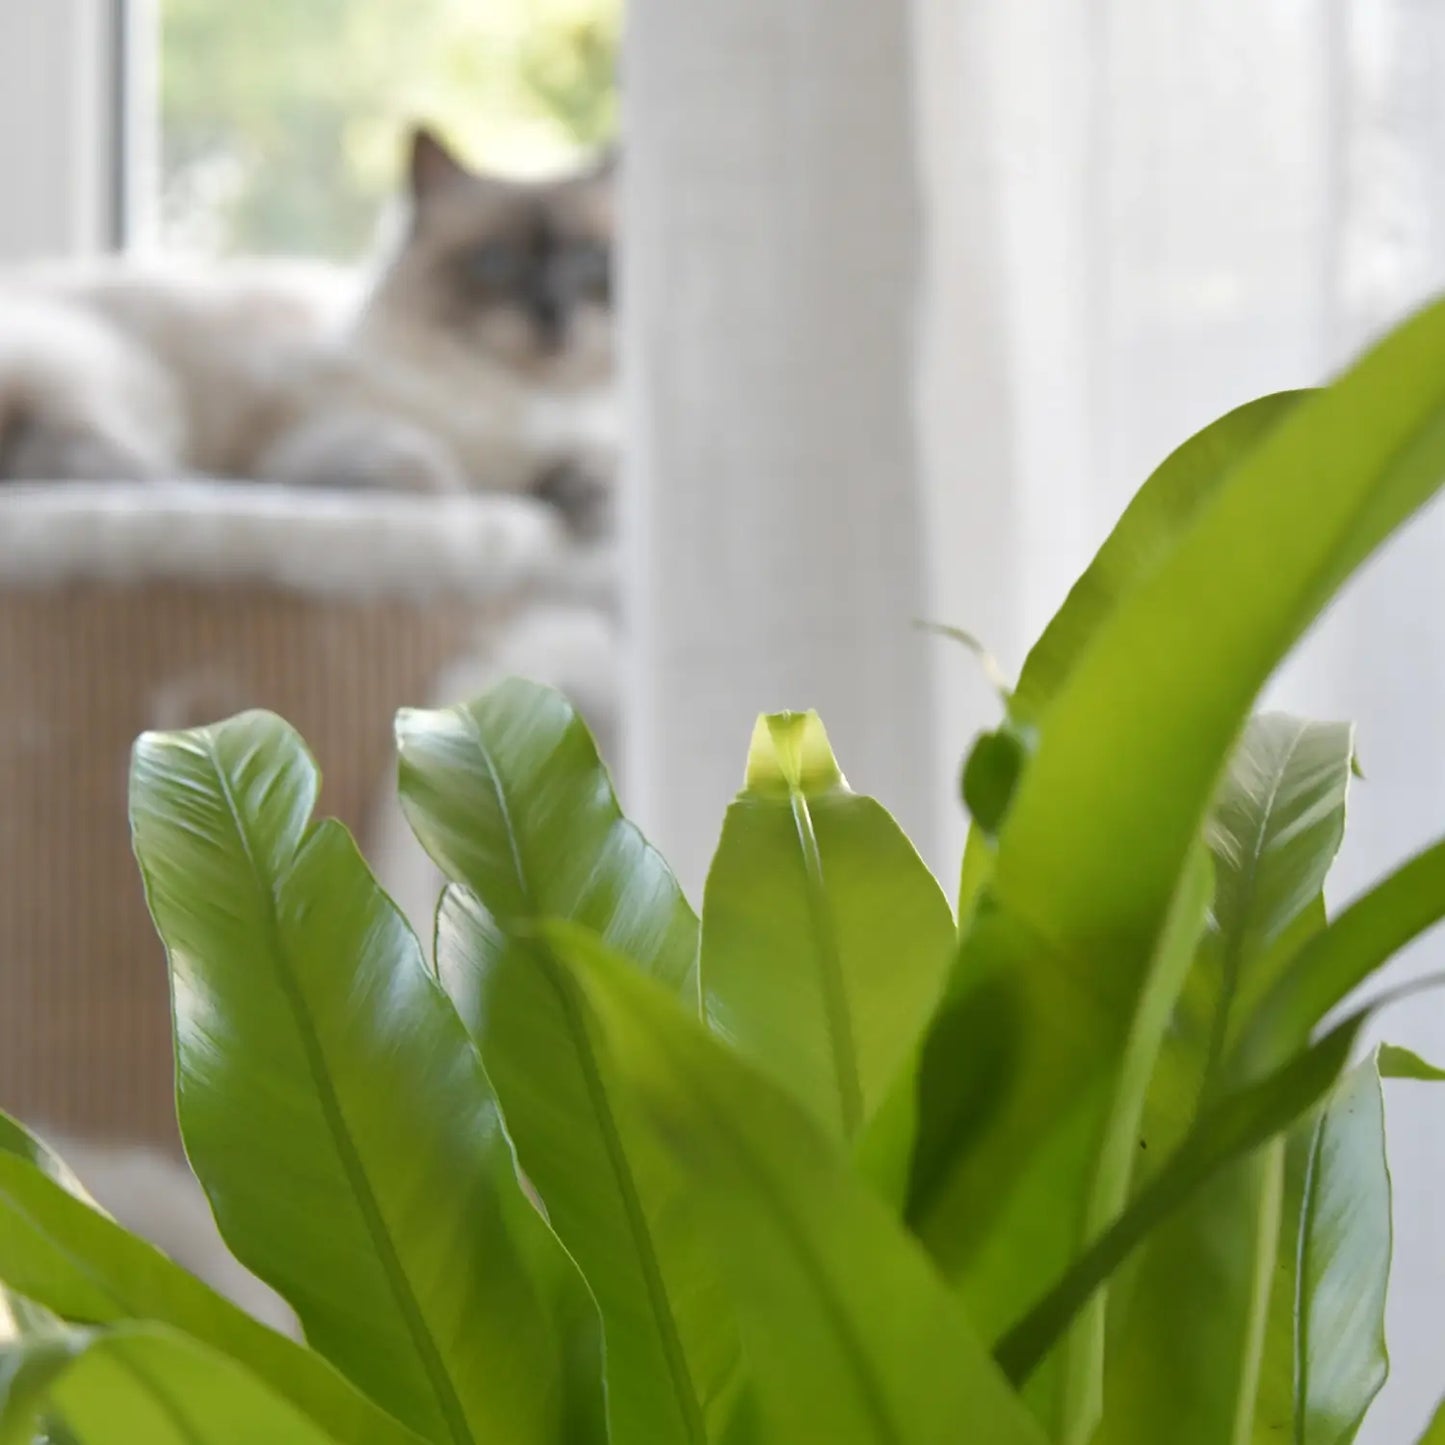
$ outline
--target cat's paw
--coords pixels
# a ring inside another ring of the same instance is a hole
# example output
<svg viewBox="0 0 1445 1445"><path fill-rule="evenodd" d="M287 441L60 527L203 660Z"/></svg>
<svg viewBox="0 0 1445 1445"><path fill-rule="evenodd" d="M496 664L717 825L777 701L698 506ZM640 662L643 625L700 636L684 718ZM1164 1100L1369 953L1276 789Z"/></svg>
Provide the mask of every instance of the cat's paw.
<svg viewBox="0 0 1445 1445"><path fill-rule="evenodd" d="M461 471L451 450L442 440L408 423L386 417L348 412L318 416L285 434L262 455L258 469L259 478L295 486L430 493L453 493L465 490Z"/></svg>
<svg viewBox="0 0 1445 1445"><path fill-rule="evenodd" d="M613 478L606 469L575 459L569 459L546 468L535 480L530 490L532 495L558 509L572 534L584 540L592 540L610 533L615 527L615 487Z"/></svg>
<svg viewBox="0 0 1445 1445"><path fill-rule="evenodd" d="M152 459L124 442L87 428L39 419L23 418L0 432L0 480L57 482L64 481L134 482L156 480L164 470Z"/></svg>

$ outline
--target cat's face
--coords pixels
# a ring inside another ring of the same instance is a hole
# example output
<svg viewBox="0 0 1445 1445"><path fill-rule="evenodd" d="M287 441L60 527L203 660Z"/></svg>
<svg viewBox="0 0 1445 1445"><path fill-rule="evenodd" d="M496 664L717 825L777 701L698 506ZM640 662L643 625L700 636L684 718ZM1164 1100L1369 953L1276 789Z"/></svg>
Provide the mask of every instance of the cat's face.
<svg viewBox="0 0 1445 1445"><path fill-rule="evenodd" d="M409 217L404 239L380 285L393 318L405 307L413 324L438 328L454 341L539 383L573 386L604 382L613 368L612 252L613 226L613 167L610 163L571 177L541 182L507 180L468 171L429 131L420 130L413 136L409 172Z"/></svg>

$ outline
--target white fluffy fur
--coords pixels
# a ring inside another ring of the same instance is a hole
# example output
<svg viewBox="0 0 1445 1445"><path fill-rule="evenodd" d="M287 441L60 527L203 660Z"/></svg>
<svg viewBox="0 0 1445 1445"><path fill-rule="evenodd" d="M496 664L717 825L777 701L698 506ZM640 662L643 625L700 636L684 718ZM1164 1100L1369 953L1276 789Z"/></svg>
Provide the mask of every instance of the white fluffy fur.
<svg viewBox="0 0 1445 1445"><path fill-rule="evenodd" d="M570 458L612 453L618 436L610 386L562 395L530 383L493 358L450 342L445 332L399 304L354 311L359 283L324 269L274 262L158 273L110 262L88 270L29 269L0 279L0 433L22 420L42 419L48 432L73 432L94 447L94 456L68 455L53 475L121 479L203 474L310 484L376 485L418 490L524 491L545 467ZM28 477L48 481L53 452L42 453Z"/></svg>

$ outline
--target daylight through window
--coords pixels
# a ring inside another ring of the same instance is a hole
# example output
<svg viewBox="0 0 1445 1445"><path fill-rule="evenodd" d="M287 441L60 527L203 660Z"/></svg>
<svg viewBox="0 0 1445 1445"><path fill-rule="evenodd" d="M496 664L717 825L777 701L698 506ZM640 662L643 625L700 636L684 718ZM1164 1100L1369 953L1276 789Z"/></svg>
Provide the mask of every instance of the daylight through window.
<svg viewBox="0 0 1445 1445"><path fill-rule="evenodd" d="M523 174L546 170L611 138L616 122L615 67L621 0L245 0L161 0L158 11L160 171L155 229L163 249L214 254L291 253L350 259L364 249L395 181L401 130L409 119L427 119L442 128L474 163Z"/></svg>

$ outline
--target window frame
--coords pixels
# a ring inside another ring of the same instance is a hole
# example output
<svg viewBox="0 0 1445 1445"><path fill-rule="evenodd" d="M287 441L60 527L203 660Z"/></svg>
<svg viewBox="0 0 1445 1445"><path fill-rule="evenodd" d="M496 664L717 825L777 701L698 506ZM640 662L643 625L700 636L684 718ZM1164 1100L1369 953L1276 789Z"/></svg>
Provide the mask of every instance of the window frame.
<svg viewBox="0 0 1445 1445"><path fill-rule="evenodd" d="M160 191L160 106L159 102L160 0L110 0L113 51L110 60L112 106L111 207L113 247L129 253L153 251L158 246Z"/></svg>

